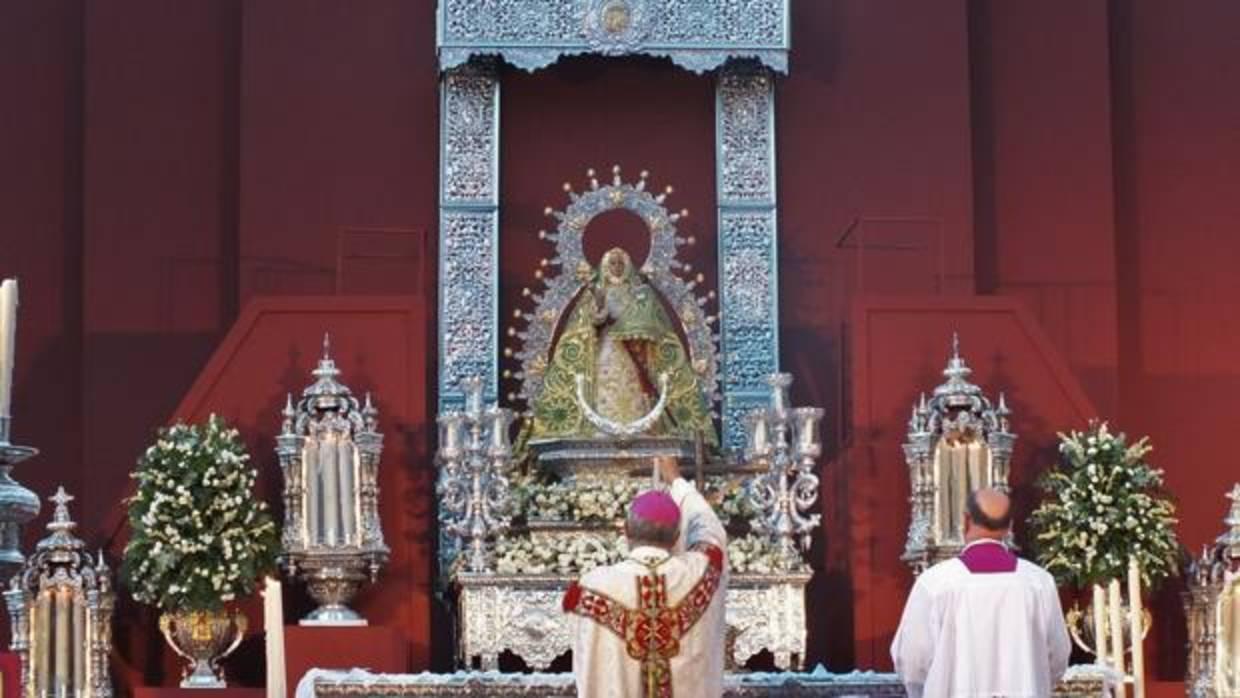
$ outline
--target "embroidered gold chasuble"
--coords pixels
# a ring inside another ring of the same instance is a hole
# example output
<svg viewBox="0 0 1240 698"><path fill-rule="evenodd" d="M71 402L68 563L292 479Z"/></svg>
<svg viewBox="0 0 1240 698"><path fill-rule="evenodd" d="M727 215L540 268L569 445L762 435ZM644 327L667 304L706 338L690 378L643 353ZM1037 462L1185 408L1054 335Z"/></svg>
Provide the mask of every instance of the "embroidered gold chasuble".
<svg viewBox="0 0 1240 698"><path fill-rule="evenodd" d="M677 479L670 490L682 510L681 540L687 548L674 555L652 548L635 548L629 560L588 573L567 591L564 601L564 610L577 617L573 660L579 696L593 698L715 698L721 694L724 644L724 598L726 594L726 533L712 510L690 483Z"/></svg>

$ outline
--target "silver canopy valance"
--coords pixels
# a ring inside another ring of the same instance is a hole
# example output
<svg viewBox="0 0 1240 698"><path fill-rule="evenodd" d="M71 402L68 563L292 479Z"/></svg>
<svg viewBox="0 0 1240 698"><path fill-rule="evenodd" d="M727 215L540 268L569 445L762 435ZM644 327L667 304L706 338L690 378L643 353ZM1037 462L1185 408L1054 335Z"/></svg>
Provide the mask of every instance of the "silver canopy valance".
<svg viewBox="0 0 1240 698"><path fill-rule="evenodd" d="M565 56L585 54L616 55L643 55L666 57L687 70L700 73L720 68L730 59L754 59L776 72L787 73L790 42L789 0L439 0L437 42L441 71L465 65L472 57L495 56L527 72L545 68Z"/></svg>

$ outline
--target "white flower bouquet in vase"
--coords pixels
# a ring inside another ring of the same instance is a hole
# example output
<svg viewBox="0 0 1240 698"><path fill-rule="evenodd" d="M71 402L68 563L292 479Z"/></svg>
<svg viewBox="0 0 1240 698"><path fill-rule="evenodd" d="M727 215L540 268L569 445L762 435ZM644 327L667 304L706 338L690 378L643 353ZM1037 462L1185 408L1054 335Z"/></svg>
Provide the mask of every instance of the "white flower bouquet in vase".
<svg viewBox="0 0 1240 698"><path fill-rule="evenodd" d="M1079 647L1123 671L1123 654L1138 647L1150 627L1149 613L1141 608L1142 591L1179 572L1180 546L1175 531L1175 507L1164 490L1163 472L1144 460L1152 448L1145 437L1129 445L1125 434L1112 432L1106 423L1092 423L1086 431L1059 435L1062 463L1045 474L1038 483L1046 497L1030 517L1037 560L1062 585L1081 590L1093 588L1092 601L1087 610L1074 606L1067 614L1068 626ZM1126 580L1128 601L1122 600L1122 580ZM1139 652L1133 651L1134 663L1139 661Z"/></svg>
<svg viewBox="0 0 1240 698"><path fill-rule="evenodd" d="M127 501L131 535L125 549L122 576L135 600L160 609L160 628L172 648L189 662L180 686L196 688L223 687L225 683L218 663L236 648L245 634L247 619L228 604L253 592L261 576L275 566L279 536L266 504L253 493L256 475L237 431L214 415L204 424L179 424L159 431L157 441L144 452L132 477L137 481L136 493Z"/></svg>

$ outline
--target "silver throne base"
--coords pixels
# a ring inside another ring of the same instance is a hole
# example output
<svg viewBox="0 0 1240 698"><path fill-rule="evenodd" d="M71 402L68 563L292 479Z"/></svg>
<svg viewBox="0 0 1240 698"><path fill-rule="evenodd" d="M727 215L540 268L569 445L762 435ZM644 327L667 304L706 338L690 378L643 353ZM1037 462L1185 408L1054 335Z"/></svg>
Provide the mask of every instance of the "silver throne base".
<svg viewBox="0 0 1240 698"><path fill-rule="evenodd" d="M636 437L622 440L612 437L600 437L596 439L550 439L530 442L529 446L541 466L563 477L592 477L629 476L639 469L649 472L651 457L667 455L675 456L683 462L691 462L696 456L695 444L691 440L663 437Z"/></svg>

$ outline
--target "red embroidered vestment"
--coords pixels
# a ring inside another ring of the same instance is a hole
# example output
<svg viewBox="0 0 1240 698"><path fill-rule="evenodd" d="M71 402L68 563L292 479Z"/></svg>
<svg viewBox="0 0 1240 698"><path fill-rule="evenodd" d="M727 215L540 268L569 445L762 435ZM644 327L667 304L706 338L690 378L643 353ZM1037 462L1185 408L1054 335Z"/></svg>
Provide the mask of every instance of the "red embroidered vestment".
<svg viewBox="0 0 1240 698"><path fill-rule="evenodd" d="M706 554L709 563L703 575L680 603L668 607L665 576L658 572L658 564L648 566L646 573L636 577L639 607L632 609L606 595L573 582L565 594L563 605L565 611L583 616L607 628L624 640L627 654L641 664L643 698L673 698L670 660L679 654L680 642L707 610L718 588L722 574L723 553L718 547L702 543L693 549Z"/></svg>

